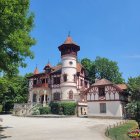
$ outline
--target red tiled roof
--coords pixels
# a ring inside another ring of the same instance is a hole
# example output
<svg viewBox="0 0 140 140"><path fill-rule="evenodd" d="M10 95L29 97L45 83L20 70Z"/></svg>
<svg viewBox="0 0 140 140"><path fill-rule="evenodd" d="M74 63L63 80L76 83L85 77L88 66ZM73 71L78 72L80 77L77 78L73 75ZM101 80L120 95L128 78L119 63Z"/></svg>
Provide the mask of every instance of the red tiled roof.
<svg viewBox="0 0 140 140"><path fill-rule="evenodd" d="M39 74L38 68L36 67L34 71L34 75L37 74Z"/></svg>
<svg viewBox="0 0 140 140"><path fill-rule="evenodd" d="M102 86L111 85L116 88L121 92L127 88L128 87L124 84L117 84L119 85L114 84L110 81L104 78L102 79L97 81L93 84L90 86L90 88L89 88L83 93L86 94L90 91L89 90L91 89L95 86Z"/></svg>
<svg viewBox="0 0 140 140"><path fill-rule="evenodd" d="M59 65L51 68L53 69L52 73L53 73L61 69L62 67L62 65ZM81 72L81 69L84 68L80 63L77 63L77 72Z"/></svg>
<svg viewBox="0 0 140 140"><path fill-rule="evenodd" d="M53 73L61 69L62 67L62 65L58 65L54 67L52 67L52 71L53 70L51 73Z"/></svg>
<svg viewBox="0 0 140 140"><path fill-rule="evenodd" d="M76 45L76 43L74 43L71 37L69 36L68 36L65 41L64 44L75 44Z"/></svg>
<svg viewBox="0 0 140 140"><path fill-rule="evenodd" d="M120 89L125 90L127 89L127 85L125 84L117 84L117 85Z"/></svg>
<svg viewBox="0 0 140 140"><path fill-rule="evenodd" d="M106 85L114 84L108 80L104 78L100 80L99 80L93 84L91 85L93 86Z"/></svg>
<svg viewBox="0 0 140 140"><path fill-rule="evenodd" d="M47 68L51 68L51 66L49 62L44 68L44 70Z"/></svg>
<svg viewBox="0 0 140 140"><path fill-rule="evenodd" d="M56 65L58 66L51 67L52 71L51 73L53 74L54 73L62 69L62 65ZM34 76L44 75L45 73L46 72L39 73L37 66L34 71L34 75L27 78L36 77ZM79 63L77 63L77 72L81 72L82 67L84 70L84 67Z"/></svg>

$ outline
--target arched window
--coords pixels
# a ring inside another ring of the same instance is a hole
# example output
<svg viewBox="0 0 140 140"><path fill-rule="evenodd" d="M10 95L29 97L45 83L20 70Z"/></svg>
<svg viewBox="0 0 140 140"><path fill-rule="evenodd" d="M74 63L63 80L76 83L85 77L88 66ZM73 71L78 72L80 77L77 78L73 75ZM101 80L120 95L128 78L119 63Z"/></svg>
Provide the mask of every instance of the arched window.
<svg viewBox="0 0 140 140"><path fill-rule="evenodd" d="M33 102L36 102L37 101L36 97L37 98L36 94L33 94Z"/></svg>
<svg viewBox="0 0 140 140"><path fill-rule="evenodd" d="M66 82L67 80L67 74L64 74L63 77L63 81Z"/></svg>
<svg viewBox="0 0 140 140"><path fill-rule="evenodd" d="M59 92L55 92L53 98L54 96L54 100L60 100L60 93Z"/></svg>
<svg viewBox="0 0 140 140"><path fill-rule="evenodd" d="M69 99L73 99L73 91L71 89L69 92Z"/></svg>

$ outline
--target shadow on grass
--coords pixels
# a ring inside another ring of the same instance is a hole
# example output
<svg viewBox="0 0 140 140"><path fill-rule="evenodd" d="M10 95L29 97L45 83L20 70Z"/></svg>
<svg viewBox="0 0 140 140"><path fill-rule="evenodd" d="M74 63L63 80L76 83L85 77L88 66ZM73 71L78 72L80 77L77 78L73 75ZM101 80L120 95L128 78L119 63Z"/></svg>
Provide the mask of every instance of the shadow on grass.
<svg viewBox="0 0 140 140"><path fill-rule="evenodd" d="M0 140L5 139L10 137L12 136L8 136L1 133L4 131L6 130L4 129L8 129L13 127L2 127L0 124Z"/></svg>

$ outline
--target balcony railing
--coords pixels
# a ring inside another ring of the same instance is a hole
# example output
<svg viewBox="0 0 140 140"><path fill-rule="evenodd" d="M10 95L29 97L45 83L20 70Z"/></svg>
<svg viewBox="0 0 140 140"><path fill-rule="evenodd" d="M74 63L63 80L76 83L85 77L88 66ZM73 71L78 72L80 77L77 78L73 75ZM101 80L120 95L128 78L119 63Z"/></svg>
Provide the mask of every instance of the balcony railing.
<svg viewBox="0 0 140 140"><path fill-rule="evenodd" d="M42 83L44 84L34 84L33 87L48 87L48 84L46 83Z"/></svg>

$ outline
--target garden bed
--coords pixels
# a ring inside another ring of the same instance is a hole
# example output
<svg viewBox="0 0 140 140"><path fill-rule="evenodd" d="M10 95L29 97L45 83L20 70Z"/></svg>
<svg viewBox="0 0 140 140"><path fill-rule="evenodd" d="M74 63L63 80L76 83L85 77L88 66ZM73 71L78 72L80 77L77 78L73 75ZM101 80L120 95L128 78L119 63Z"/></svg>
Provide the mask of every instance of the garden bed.
<svg viewBox="0 0 140 140"><path fill-rule="evenodd" d="M109 135L107 136L113 140L130 140L132 139L128 136L128 132L133 129L136 129L137 127L137 123L134 121L128 121L128 122L124 124L114 128L110 128L106 134L107 135Z"/></svg>

